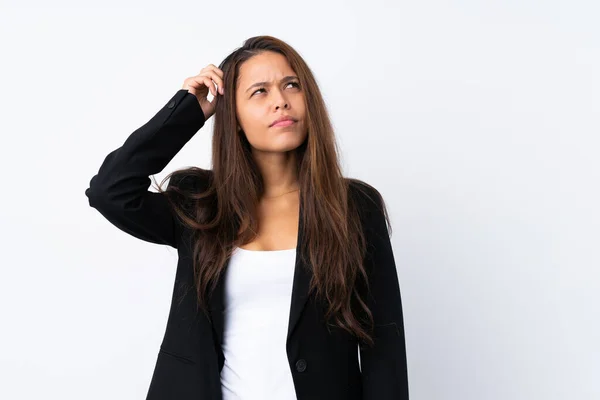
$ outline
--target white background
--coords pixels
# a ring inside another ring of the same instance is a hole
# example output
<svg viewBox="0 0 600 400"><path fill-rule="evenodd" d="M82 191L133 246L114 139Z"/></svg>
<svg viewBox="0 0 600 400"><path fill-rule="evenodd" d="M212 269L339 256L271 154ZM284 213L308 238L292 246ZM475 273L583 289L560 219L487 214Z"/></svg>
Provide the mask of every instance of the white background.
<svg viewBox="0 0 600 400"><path fill-rule="evenodd" d="M600 398L600 188L600 44L599 3L592 0L374 1L365 2L178 2L168 1L38 2L0 3L0 81L2 194L0 212L1 259L0 282L0 399L144 399L167 321L176 262L176 250L140 241L116 229L88 204L84 191L106 155L163 107L187 79L209 63L217 64L248 37L267 33L294 45L315 73L329 108L341 147L345 174L372 183L384 196L392 218L392 239L403 296L411 400L539 400ZM193 165L210 168L212 121L208 122L156 179L175 169Z"/></svg>

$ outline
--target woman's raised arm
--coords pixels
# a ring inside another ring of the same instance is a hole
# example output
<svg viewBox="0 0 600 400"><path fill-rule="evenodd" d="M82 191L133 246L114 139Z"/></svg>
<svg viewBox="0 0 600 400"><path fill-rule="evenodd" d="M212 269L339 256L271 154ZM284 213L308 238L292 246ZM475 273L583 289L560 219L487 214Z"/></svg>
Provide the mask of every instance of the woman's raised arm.
<svg viewBox="0 0 600 400"><path fill-rule="evenodd" d="M96 209L116 227L138 238L149 242L169 245L176 248L180 234L175 214L165 194L148 191L151 181L149 176L161 172L170 161L205 123L205 118L197 98L187 90L181 89L145 124L133 132L121 146L108 154L101 165L97 174L92 177L89 186L85 191L90 206ZM175 175L169 182L169 187L177 184Z"/></svg>
<svg viewBox="0 0 600 400"><path fill-rule="evenodd" d="M149 242L168 245L176 248L181 235L179 222L171 205L165 194L148 191L151 181L149 176L160 172L215 112L215 105L218 94L223 94L223 72L213 64L209 64L197 75L185 79L182 88L146 123L131 134L121 146L108 154L102 164L97 174L92 177L89 186L85 191L91 207L95 208L116 227L138 238ZM178 178L175 173L169 181L168 188L178 185ZM210 102L207 98L209 91L214 97Z"/></svg>

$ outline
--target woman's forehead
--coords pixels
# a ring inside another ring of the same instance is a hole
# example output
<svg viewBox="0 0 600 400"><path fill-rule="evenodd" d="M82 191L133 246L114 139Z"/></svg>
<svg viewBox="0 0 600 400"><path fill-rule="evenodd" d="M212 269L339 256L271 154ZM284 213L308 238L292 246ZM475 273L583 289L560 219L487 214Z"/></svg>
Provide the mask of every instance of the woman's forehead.
<svg viewBox="0 0 600 400"><path fill-rule="evenodd" d="M286 58L281 54L270 52L266 52L253 57L241 64L237 80L237 86L245 90L245 88L256 83L275 83L287 77L295 74Z"/></svg>

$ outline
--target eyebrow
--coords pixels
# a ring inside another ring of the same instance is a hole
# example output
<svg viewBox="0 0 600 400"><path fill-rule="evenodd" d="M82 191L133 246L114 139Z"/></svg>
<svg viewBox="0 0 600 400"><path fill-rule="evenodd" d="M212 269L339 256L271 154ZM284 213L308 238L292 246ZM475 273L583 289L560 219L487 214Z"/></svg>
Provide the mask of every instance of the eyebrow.
<svg viewBox="0 0 600 400"><path fill-rule="evenodd" d="M268 82L258 82L253 84L246 89L246 92L255 87L260 86L267 86L271 84ZM287 76L283 78L282 78L280 82L285 82L297 79L299 78L296 76Z"/></svg>

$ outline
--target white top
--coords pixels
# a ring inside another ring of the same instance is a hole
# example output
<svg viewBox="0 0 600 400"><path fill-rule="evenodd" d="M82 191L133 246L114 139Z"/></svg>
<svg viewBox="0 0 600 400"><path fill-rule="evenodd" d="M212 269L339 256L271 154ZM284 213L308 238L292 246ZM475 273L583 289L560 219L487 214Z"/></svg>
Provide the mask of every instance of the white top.
<svg viewBox="0 0 600 400"><path fill-rule="evenodd" d="M225 359L221 375L223 400L263 400L267 399L288 400L297 400L286 350L286 340L291 302L291 297L295 264L296 248L270 251L258 251L248 250L237 247L233 253L226 271L224 309L225 327L222 347Z"/></svg>

